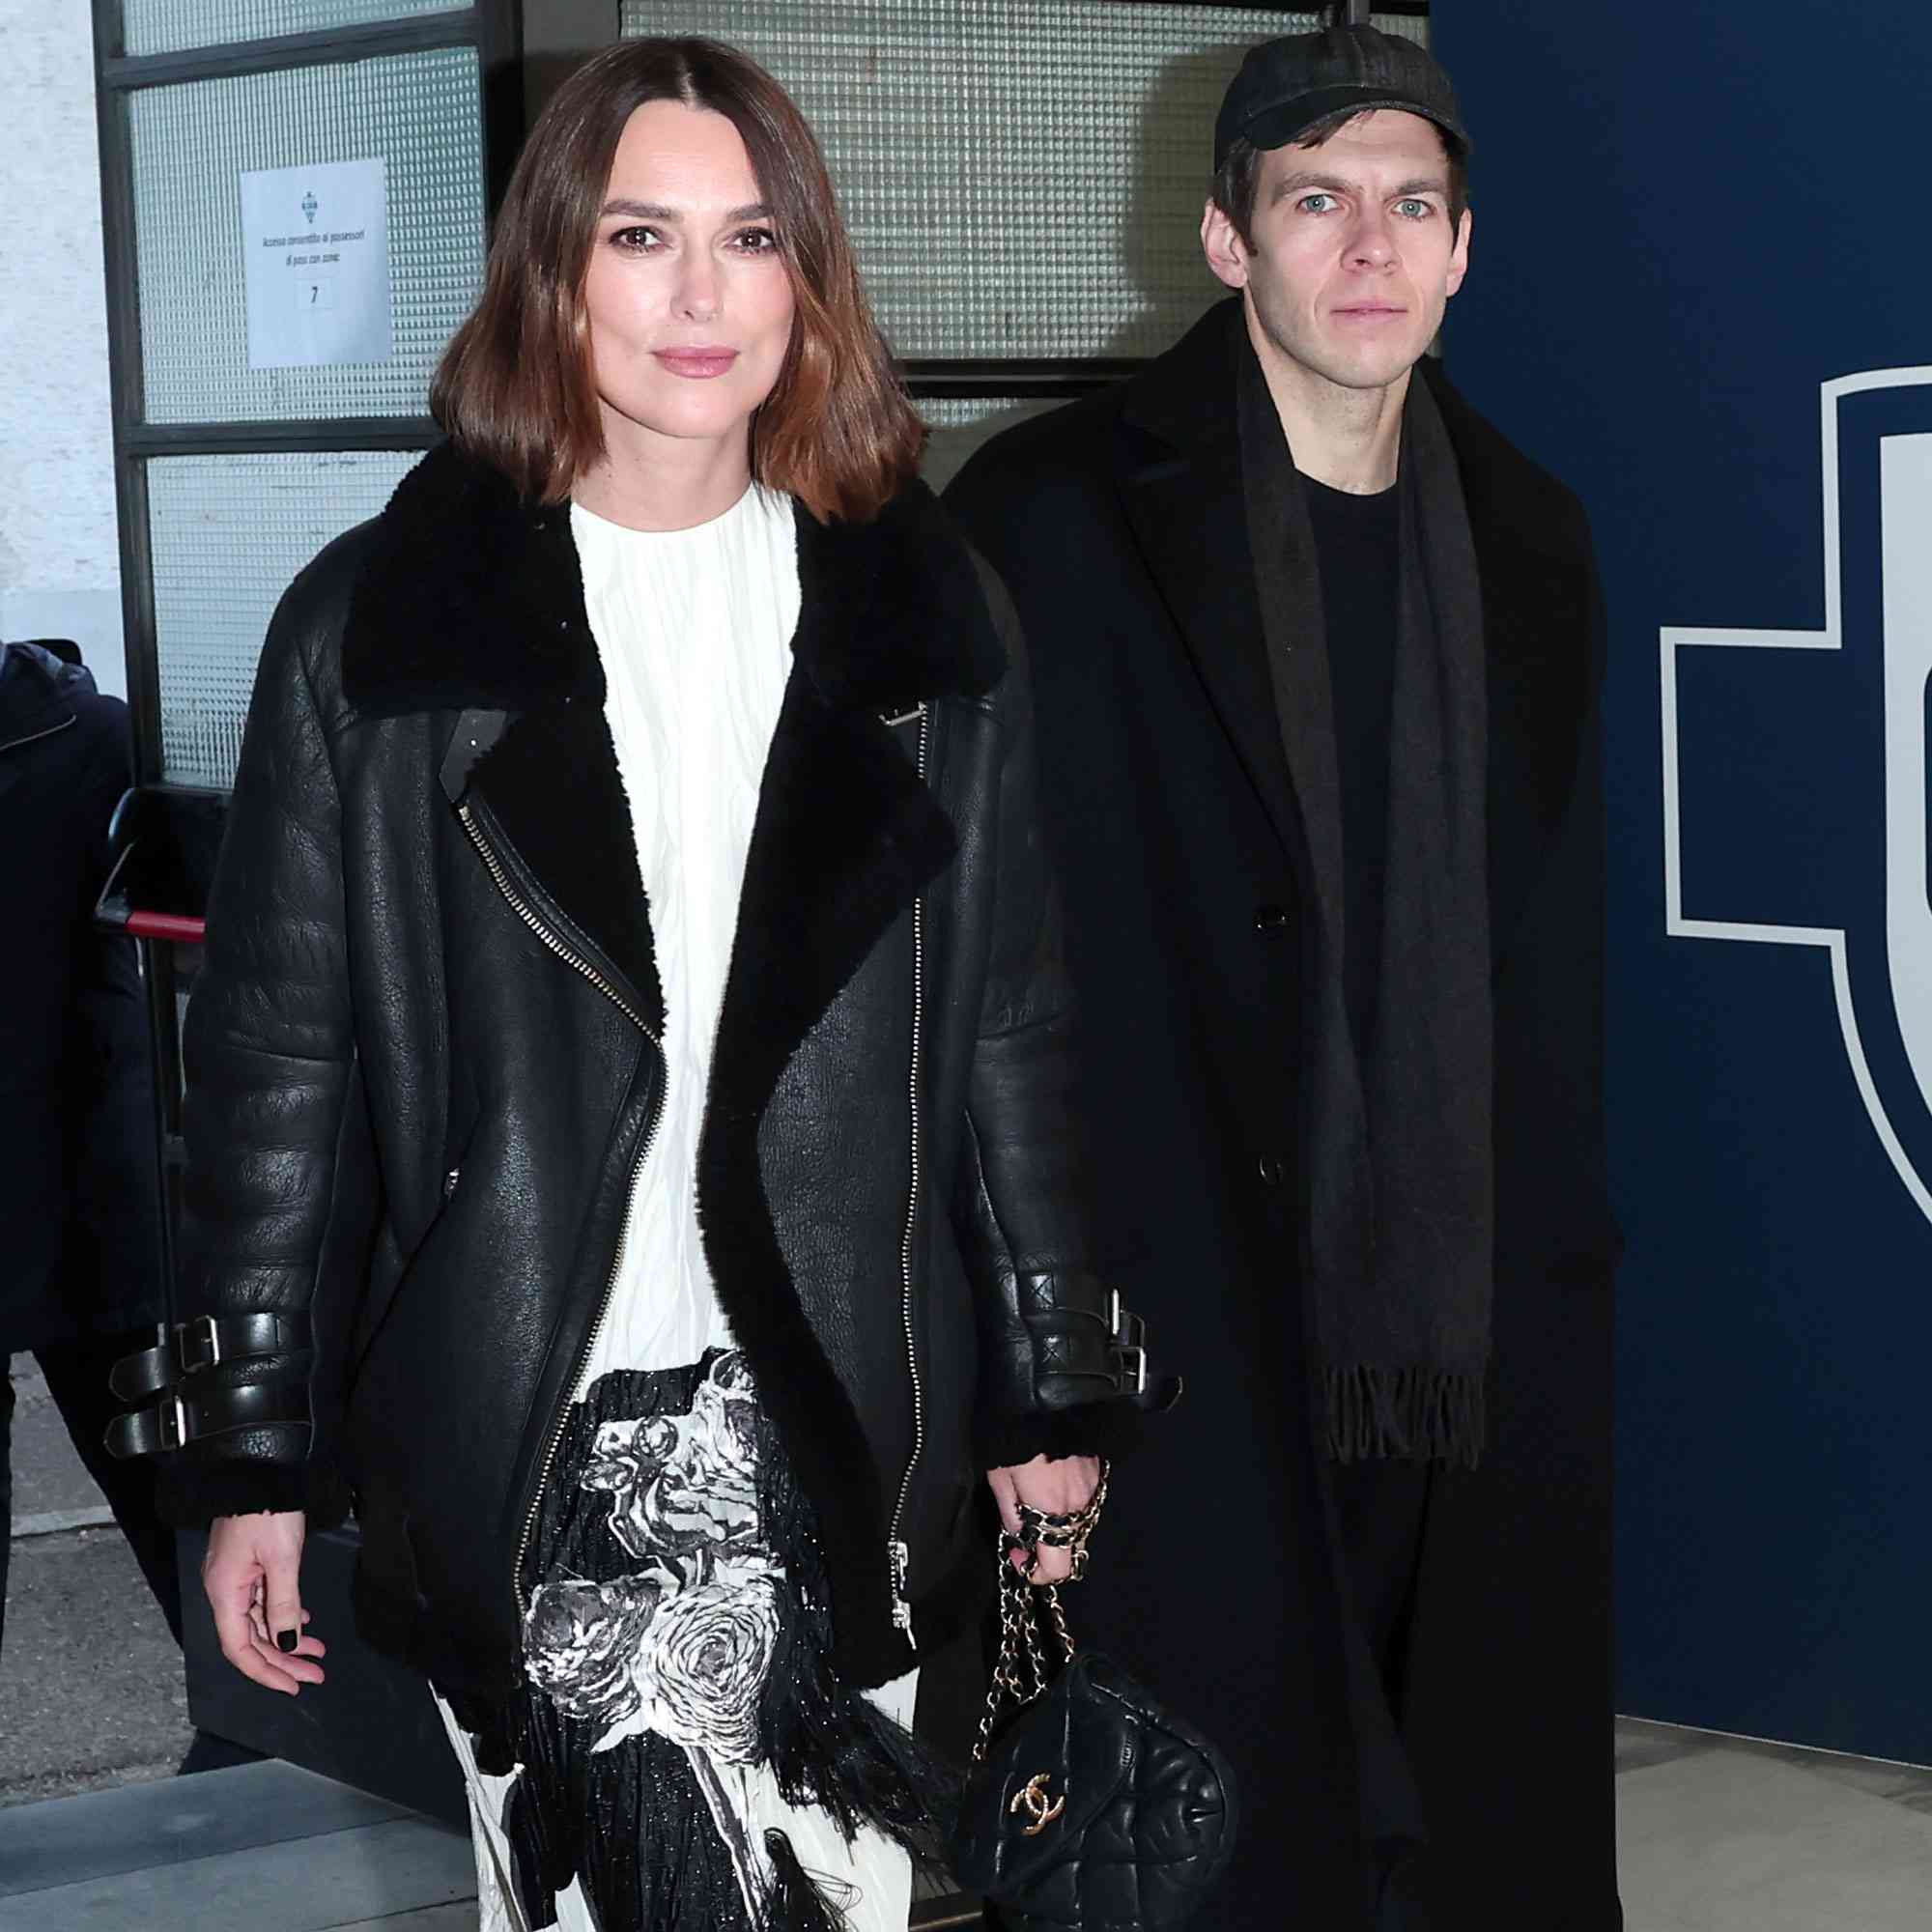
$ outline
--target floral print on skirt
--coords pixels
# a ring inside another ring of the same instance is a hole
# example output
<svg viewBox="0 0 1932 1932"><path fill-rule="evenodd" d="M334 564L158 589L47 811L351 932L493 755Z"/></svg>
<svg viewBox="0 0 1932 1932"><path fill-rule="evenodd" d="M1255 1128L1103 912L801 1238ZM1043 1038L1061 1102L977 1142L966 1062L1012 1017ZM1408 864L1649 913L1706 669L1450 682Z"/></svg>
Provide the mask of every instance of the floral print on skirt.
<svg viewBox="0 0 1932 1932"><path fill-rule="evenodd" d="M847 1705L811 1654L812 1597L796 1574L807 1551L775 1549L766 1523L773 1492L772 1438L742 1353L715 1350L689 1368L601 1376L568 1413L536 1529L539 1583L526 1605L524 1650L530 1690L502 1712L442 1709L469 1785L486 1929L506 1932L779 1932L828 1909L856 1932L899 1932L911 1895L907 1830L881 1831L844 1805L814 1806L770 1763L770 1702L786 1698L792 1675ZM876 1692L866 1713L891 1759L910 1719L914 1677Z"/></svg>

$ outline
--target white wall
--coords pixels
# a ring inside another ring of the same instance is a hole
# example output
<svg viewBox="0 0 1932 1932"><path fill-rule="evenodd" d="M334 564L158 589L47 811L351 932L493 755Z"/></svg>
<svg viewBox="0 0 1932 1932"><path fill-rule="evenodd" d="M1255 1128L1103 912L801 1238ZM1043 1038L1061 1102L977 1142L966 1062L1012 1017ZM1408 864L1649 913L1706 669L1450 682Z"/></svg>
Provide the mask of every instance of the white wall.
<svg viewBox="0 0 1932 1932"><path fill-rule="evenodd" d="M0 0L0 178L7 213L0 293L0 639L59 635L77 639L103 691L126 695L112 469L105 309L90 11L82 0Z"/></svg>

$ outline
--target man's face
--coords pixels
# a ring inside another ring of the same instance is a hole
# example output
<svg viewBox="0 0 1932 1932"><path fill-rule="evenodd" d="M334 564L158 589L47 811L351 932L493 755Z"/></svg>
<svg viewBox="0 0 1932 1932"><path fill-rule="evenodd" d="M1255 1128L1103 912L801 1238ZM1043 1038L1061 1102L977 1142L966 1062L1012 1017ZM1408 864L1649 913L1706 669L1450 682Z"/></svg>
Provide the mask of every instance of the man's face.
<svg viewBox="0 0 1932 1932"><path fill-rule="evenodd" d="M1217 277L1241 292L1264 337L1279 354L1321 381L1349 390L1385 389L1412 368L1437 333L1449 297L1461 286L1466 268L1470 216L1452 230L1449 213L1449 166L1441 135L1432 122L1403 111L1378 109L1346 125L1318 148L1284 147L1263 154L1249 243L1211 203L1203 224L1203 243Z"/></svg>

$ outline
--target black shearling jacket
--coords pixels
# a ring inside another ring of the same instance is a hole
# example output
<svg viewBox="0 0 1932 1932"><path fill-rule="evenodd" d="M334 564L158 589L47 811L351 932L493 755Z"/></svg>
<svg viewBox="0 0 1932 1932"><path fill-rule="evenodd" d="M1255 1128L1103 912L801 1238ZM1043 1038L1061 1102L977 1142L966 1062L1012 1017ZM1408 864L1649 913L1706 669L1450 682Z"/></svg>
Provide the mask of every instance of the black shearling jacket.
<svg viewBox="0 0 1932 1932"><path fill-rule="evenodd" d="M453 1691L493 1695L514 1680L529 1523L561 1417L611 1276L634 1168L646 1156L665 1076L652 938L565 506L528 506L495 473L442 447L408 476L383 515L329 545L284 597L262 660L188 1022L184 1312L281 1317L280 1347L197 1367L182 1384L191 1439L168 1459L166 1485L185 1520L269 1508L359 1517L358 1623ZM977 1499L986 1465L1120 1446L1143 1363L1092 1266L1075 1134L1057 907L1036 830L1031 701L1010 606L921 484L869 524L825 526L798 512L803 611L751 846L699 1152L699 1213L720 1298L815 1514L831 1582L839 1674L870 1686L911 1667L902 1597L923 1646L959 1627L991 1565ZM901 1590L888 1546L905 1545Z"/></svg>

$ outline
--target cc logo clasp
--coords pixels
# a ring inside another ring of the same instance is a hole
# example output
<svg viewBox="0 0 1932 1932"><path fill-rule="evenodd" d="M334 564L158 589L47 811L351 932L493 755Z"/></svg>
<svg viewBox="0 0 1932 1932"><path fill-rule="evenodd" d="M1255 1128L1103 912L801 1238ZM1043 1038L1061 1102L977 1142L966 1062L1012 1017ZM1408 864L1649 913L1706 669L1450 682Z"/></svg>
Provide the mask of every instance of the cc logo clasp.
<svg viewBox="0 0 1932 1932"><path fill-rule="evenodd" d="M1048 1801L1047 1790L1051 1776L1051 1773L1041 1773L1035 1776L1014 1797L1009 1806L1009 1812L1017 1817L1023 1810L1033 1821L1023 1828L1023 1836L1037 1837L1065 1811L1065 1796Z"/></svg>

